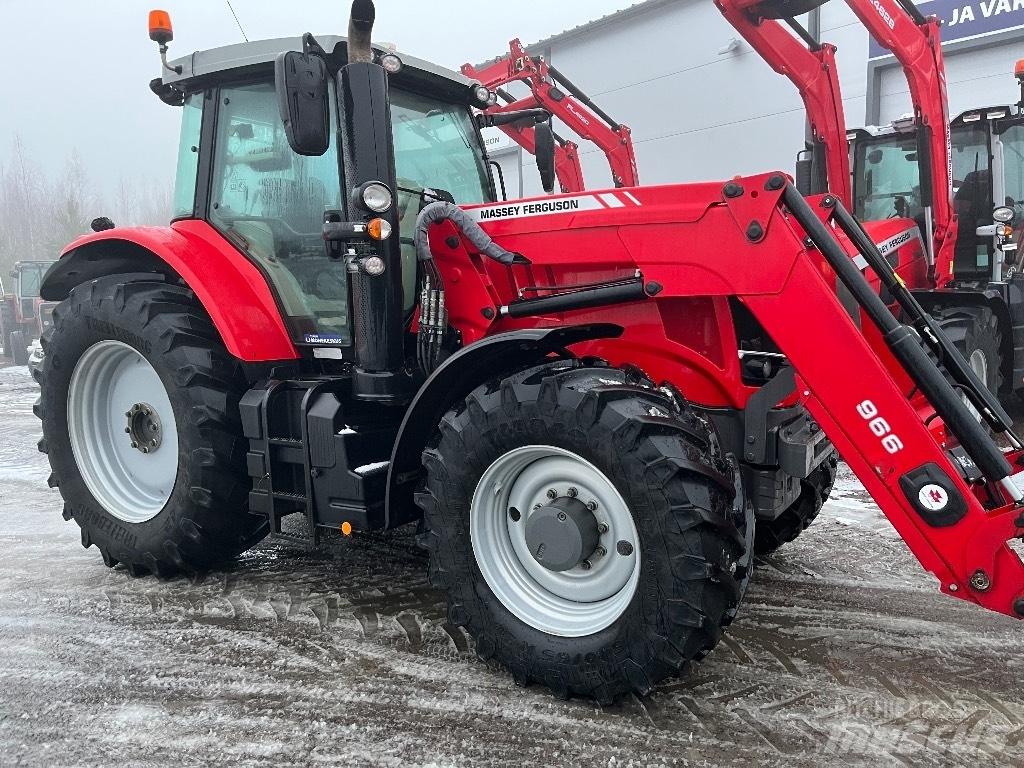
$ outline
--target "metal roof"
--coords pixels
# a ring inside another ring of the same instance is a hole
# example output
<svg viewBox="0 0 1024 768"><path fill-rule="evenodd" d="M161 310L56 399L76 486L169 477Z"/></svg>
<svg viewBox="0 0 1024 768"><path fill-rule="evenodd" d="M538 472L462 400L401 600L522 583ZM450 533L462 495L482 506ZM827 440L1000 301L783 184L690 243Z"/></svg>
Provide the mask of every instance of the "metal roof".
<svg viewBox="0 0 1024 768"><path fill-rule="evenodd" d="M674 3L678 4L679 0L644 0L628 7L556 34L525 46L528 51L548 48L575 38L584 36L600 29L629 19ZM479 68L500 60L507 58L506 54L476 65Z"/></svg>
<svg viewBox="0 0 1024 768"><path fill-rule="evenodd" d="M170 84L224 71L272 63L281 52L302 50L302 38L290 37L239 43L196 52L169 63L172 67L181 66L182 70L180 74L164 70L162 77L164 83ZM404 65L436 77L446 79L468 87L473 82L460 73L420 59L397 52ZM326 35L315 38L327 52L332 52L340 45L347 45L347 37ZM392 52L377 45L377 50L387 53Z"/></svg>

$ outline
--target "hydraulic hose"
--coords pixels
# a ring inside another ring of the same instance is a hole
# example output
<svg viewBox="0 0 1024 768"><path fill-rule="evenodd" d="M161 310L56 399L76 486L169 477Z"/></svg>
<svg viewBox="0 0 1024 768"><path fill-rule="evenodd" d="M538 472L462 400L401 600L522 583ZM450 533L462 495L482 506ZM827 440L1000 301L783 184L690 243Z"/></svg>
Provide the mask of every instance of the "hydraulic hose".
<svg viewBox="0 0 1024 768"><path fill-rule="evenodd" d="M510 252L495 243L472 217L456 205L441 200L427 205L420 212L416 221L415 241L417 260L422 263L433 260L428 234L430 226L441 221L450 221L479 252L505 265L511 265L515 263L526 264L530 263L521 254Z"/></svg>
<svg viewBox="0 0 1024 768"><path fill-rule="evenodd" d="M446 307L443 279L434 261L429 242L429 229L433 224L443 221L450 221L479 252L500 263L507 265L530 263L521 254L510 252L495 243L473 218L459 207L451 203L440 201L426 205L420 212L417 218L414 240L418 262L422 269L420 292L420 310L417 339L417 357L420 368L428 375L434 371L441 361L442 348L448 325L448 313Z"/></svg>

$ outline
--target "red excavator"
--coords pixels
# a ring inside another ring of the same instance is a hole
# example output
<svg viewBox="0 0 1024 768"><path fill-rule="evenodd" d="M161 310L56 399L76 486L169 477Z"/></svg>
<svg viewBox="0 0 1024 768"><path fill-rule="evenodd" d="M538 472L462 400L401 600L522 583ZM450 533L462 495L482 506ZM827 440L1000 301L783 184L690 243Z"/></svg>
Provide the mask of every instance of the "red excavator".
<svg viewBox="0 0 1024 768"><path fill-rule="evenodd" d="M790 539L832 486L837 449L944 594L1024 619L1024 563L1013 548L1024 535L1024 454L1010 424L977 421L960 393L988 415L991 395L894 271L868 230L833 193L804 196L782 172L724 180L498 201L474 110L491 104L490 89L459 74L372 46L373 2L354 0L348 36L244 43L167 61L171 20L157 11L150 22L165 68L150 89L183 114L175 219L167 228L108 228L72 242L44 278L43 298L60 302L44 341L37 415L64 514L109 566L162 575L213 568L272 534L301 543L418 523L432 582L447 597L449 621L472 635L479 656L499 660L521 683L542 682L560 696L641 694L711 652L736 615L753 572L754 551ZM860 259L899 309L895 316L857 264ZM835 294L839 282L858 311L858 323ZM1016 446L1004 453L986 426Z"/></svg>
<svg viewBox="0 0 1024 768"><path fill-rule="evenodd" d="M469 78L480 81L492 91L494 103L483 110L486 124L497 126L530 154L537 155L537 141L549 141L545 134L538 136L535 127L522 121L508 122L501 116L537 107L560 119L569 129L585 140L593 142L606 156L610 167L613 184L617 187L632 187L640 185L630 128L616 121L603 110L580 88L543 57L531 56L519 40L510 41L509 55L480 70L467 63L462 68L462 73ZM578 145L554 133L555 173L563 193L584 191L585 185ZM505 88L512 82L524 83L530 90L530 96L518 100ZM553 179L544 177L542 168L542 181L546 192L553 192Z"/></svg>

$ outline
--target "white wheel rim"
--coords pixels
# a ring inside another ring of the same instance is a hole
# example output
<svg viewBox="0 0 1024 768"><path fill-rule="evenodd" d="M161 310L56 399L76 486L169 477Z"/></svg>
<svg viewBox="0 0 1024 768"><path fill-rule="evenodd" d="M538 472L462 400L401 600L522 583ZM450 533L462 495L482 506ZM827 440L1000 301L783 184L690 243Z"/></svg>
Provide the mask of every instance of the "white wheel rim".
<svg viewBox="0 0 1024 768"><path fill-rule="evenodd" d="M498 458L481 476L470 507L471 539L476 562L490 589L508 610L533 628L560 637L580 637L597 633L614 623L629 606L636 591L640 573L639 536L629 508L610 480L595 466L572 452L554 446L532 446L520 447ZM549 503L548 490L555 490L559 496L567 496L572 488L582 503L596 502L595 518L609 529L599 537L606 554L590 558L590 570L578 566L562 573L549 570L532 557L526 542L526 523L535 508ZM510 509L520 510L520 521L513 520ZM628 544L623 555L619 550L619 542Z"/></svg>
<svg viewBox="0 0 1024 768"><path fill-rule="evenodd" d="M167 391L153 367L136 349L117 341L107 340L93 345L81 356L72 374L68 396L68 429L72 451L83 480L94 498L113 516L127 523L144 523L156 517L170 498L178 472L178 443L175 419ZM152 412L150 419L145 419L144 410ZM157 430L151 429L158 420Z"/></svg>

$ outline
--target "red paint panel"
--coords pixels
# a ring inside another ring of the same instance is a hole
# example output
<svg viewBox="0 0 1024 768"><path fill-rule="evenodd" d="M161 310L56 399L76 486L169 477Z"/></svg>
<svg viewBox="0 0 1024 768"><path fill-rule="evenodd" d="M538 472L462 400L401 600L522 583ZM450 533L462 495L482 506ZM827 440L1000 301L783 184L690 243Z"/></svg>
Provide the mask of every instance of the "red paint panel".
<svg viewBox="0 0 1024 768"><path fill-rule="evenodd" d="M206 222L187 219L165 227L117 228L79 238L66 248L62 256L87 244L110 240L126 241L147 249L170 266L186 281L210 316L230 353L246 362L263 362L298 358L273 296L261 272Z"/></svg>

